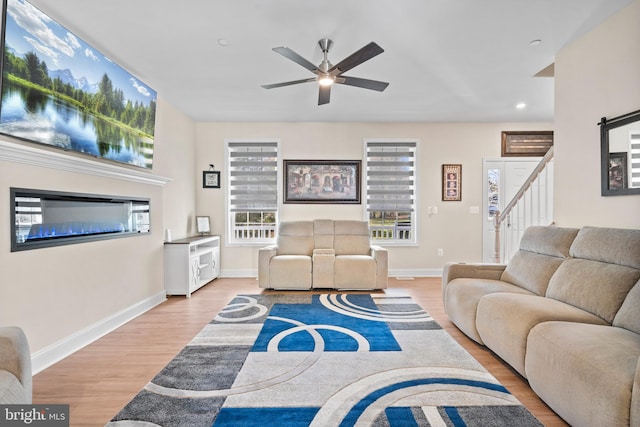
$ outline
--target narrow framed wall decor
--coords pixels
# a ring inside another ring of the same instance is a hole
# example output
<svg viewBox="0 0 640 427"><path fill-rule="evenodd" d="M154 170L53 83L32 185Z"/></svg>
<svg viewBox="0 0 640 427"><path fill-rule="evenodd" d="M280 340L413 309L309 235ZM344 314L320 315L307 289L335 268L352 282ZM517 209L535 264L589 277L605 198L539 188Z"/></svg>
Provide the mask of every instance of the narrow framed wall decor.
<svg viewBox="0 0 640 427"><path fill-rule="evenodd" d="M220 171L203 171L203 188L220 188Z"/></svg>
<svg viewBox="0 0 640 427"><path fill-rule="evenodd" d="M462 164L442 164L442 201L461 201L462 187Z"/></svg>

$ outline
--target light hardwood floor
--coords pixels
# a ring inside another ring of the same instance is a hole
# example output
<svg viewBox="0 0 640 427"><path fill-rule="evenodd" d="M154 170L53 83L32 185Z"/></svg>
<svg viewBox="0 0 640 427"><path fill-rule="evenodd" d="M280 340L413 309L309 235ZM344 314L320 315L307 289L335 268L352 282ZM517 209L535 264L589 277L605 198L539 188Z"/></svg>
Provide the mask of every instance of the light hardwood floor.
<svg viewBox="0 0 640 427"><path fill-rule="evenodd" d="M34 376L34 403L53 404L57 403L70 405L71 426L103 426L161 370L237 293L261 293L254 278L240 279L218 279L194 293L190 299L182 297L170 297L167 301L54 365ZM417 278L413 280L400 280L389 278L389 288L402 289L411 296L439 322L441 326L506 387L546 426L551 427L567 425L532 392L525 380L489 351L466 337L449 321L443 309L439 278Z"/></svg>

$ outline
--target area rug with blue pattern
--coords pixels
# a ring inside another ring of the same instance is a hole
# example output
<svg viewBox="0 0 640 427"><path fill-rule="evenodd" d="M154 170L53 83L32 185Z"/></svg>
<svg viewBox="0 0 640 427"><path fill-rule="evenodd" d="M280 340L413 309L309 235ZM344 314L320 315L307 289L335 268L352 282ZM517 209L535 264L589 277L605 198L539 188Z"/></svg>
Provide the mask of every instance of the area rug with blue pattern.
<svg viewBox="0 0 640 427"><path fill-rule="evenodd" d="M536 418L408 296L392 292L381 293L313 294L301 293L268 293L257 295L238 295L154 378L106 425L112 427L135 426L204 426L223 427L268 426L272 427L333 426L542 426Z"/></svg>

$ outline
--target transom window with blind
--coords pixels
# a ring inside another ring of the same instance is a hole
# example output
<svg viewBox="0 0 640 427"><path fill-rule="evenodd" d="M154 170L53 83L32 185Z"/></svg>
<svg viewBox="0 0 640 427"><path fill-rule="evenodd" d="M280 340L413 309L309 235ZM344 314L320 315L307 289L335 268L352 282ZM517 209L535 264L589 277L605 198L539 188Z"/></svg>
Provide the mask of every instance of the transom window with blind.
<svg viewBox="0 0 640 427"><path fill-rule="evenodd" d="M400 244L415 244L417 236L416 229L416 185L417 181L416 176L417 149L418 141L414 140L365 140L366 159L365 172L367 213L373 240L383 243Z"/></svg>
<svg viewBox="0 0 640 427"><path fill-rule="evenodd" d="M242 141L228 140L227 144L228 174L228 191L227 189L229 243L259 243L272 242L275 238L277 222L278 190L278 141Z"/></svg>

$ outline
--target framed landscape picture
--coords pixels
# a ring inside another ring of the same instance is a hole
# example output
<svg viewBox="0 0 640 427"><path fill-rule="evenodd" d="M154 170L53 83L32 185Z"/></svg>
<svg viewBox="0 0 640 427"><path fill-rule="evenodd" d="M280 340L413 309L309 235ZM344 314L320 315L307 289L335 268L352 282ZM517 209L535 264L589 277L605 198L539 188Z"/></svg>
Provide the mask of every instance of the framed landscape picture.
<svg viewBox="0 0 640 427"><path fill-rule="evenodd" d="M157 99L156 92L51 18L25 0L3 0L2 64L2 88L0 106L0 133L17 138L95 157L150 169L153 163L155 118Z"/></svg>
<svg viewBox="0 0 640 427"><path fill-rule="evenodd" d="M314 203L337 204L360 204L360 171L361 161L317 160L284 160L284 203Z"/></svg>

